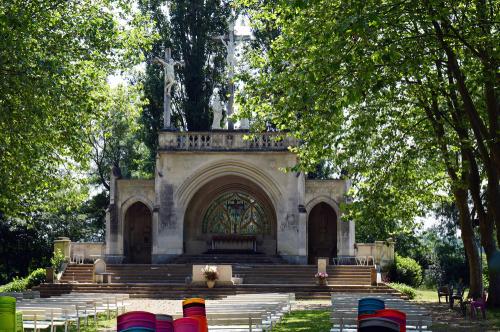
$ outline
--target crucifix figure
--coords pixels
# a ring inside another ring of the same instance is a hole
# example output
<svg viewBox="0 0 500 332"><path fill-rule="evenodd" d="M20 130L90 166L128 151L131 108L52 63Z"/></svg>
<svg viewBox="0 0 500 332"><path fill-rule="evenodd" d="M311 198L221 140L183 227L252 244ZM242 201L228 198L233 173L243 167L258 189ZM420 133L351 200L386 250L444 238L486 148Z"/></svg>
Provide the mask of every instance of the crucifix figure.
<svg viewBox="0 0 500 332"><path fill-rule="evenodd" d="M170 116L171 110L171 88L176 84L175 77L175 65L184 66L184 63L179 61L174 61L171 56L171 51L170 47L165 49L164 59L158 58L160 57L155 57L154 62L162 65L164 70L164 116L163 114L164 122L164 129L172 129Z"/></svg>
<svg viewBox="0 0 500 332"><path fill-rule="evenodd" d="M235 55L235 51L237 42L243 41L250 40L250 36L244 35L236 35L234 29L235 27L234 18L231 18L229 22L229 34L215 37L213 38L220 40L226 48L227 50L226 62L228 67L228 84L229 98L228 103L226 109L226 113L228 117L233 113L234 95L234 84L233 80L234 76L234 69L236 62ZM230 121L228 121L228 130L234 130L234 124Z"/></svg>

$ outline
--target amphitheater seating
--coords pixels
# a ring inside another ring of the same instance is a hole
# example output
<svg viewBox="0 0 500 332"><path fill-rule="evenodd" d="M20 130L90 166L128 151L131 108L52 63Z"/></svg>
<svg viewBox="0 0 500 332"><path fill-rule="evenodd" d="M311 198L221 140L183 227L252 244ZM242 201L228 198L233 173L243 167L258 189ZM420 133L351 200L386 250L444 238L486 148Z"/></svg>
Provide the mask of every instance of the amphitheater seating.
<svg viewBox="0 0 500 332"><path fill-rule="evenodd" d="M399 322L397 331L401 331L401 322L405 314L406 330L413 331L429 331L432 324L432 319L429 312L425 309L400 297L383 294L355 293L334 293L331 298L332 304L332 309L331 320L333 325L330 331L335 332L339 331L348 332L358 330L358 318L366 321L359 325L360 331L374 331L378 323L383 323L386 327L386 331L392 331L395 325L389 322L385 325L385 321ZM372 309L376 305L374 300L383 301L386 309L379 310L366 310L372 312L371 314L367 313L362 313L364 308L358 309L359 300L365 298L370 298L371 300L365 303L371 302L372 308L365 308Z"/></svg>
<svg viewBox="0 0 500 332"><path fill-rule="evenodd" d="M262 331L272 329L291 308L292 304L296 296L292 293L288 294L278 293L267 293L265 294L242 294L230 296L220 301L207 303L206 307L209 331Z"/></svg>
<svg viewBox="0 0 500 332"><path fill-rule="evenodd" d="M47 298L22 298L17 301L16 311L21 314L24 329L32 329L34 330L47 329L54 331L56 327L63 326L66 331L70 325L75 324L79 330L82 319L87 326L89 323L89 318L93 320L94 325L97 325L97 315L101 313L106 313L109 318L112 312L118 313L125 310L127 304L125 301L129 298L129 294L118 294L88 293L84 294L70 293L62 296Z"/></svg>
<svg viewBox="0 0 500 332"><path fill-rule="evenodd" d="M72 293L49 298L23 298L17 301L17 311L22 313L23 325L25 329L41 330L46 329L53 331L58 327L62 327L67 331L72 324L79 330L81 324L97 326L97 315L103 313L109 316L113 313L117 313L117 331L125 331L131 326L130 319L143 322L142 330L147 331L154 326L158 332L173 332L174 325L178 324L180 331L191 332L196 321L197 330L213 332L239 331L251 331L256 332L268 330L275 326L290 309L295 298L294 294L273 293L232 295L220 300L204 303L203 299L185 302L181 312L169 314L157 315L146 313L135 313L119 314L126 311L128 294L90 293Z"/></svg>

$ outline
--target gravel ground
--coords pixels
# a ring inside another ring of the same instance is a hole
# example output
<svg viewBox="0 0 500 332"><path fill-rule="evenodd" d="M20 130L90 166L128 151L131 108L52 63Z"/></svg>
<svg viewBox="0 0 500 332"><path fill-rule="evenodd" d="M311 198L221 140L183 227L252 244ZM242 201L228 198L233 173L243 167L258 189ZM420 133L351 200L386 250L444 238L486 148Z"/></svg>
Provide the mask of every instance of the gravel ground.
<svg viewBox="0 0 500 332"><path fill-rule="evenodd" d="M146 311L157 314L171 314L169 315L182 314L182 300L175 300L153 299L130 299L126 302L130 303L127 307L126 311Z"/></svg>
<svg viewBox="0 0 500 332"><path fill-rule="evenodd" d="M172 314L170 315L182 314L182 300L149 299L131 299L127 301L131 304L127 307L127 311L146 311L158 314ZM293 310L303 310L326 309L330 307L330 300L297 300L293 306ZM221 300L207 300L207 303L213 303Z"/></svg>

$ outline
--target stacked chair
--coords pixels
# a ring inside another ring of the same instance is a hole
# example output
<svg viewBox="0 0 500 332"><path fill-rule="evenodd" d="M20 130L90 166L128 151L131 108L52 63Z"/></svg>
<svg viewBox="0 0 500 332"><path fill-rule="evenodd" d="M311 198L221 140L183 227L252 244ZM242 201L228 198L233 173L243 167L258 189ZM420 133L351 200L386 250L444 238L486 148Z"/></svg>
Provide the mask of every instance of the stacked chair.
<svg viewBox="0 0 500 332"><path fill-rule="evenodd" d="M156 317L156 328L157 332L172 332L174 331L173 322L173 317L170 315L161 314L157 314Z"/></svg>
<svg viewBox="0 0 500 332"><path fill-rule="evenodd" d="M358 330L362 332L369 332L373 331L382 332L406 332L406 313L397 310L385 309L385 303L381 299L373 298L364 298L359 300L358 305Z"/></svg>
<svg viewBox="0 0 500 332"><path fill-rule="evenodd" d="M200 298L185 299L182 304L183 308L183 317L175 320L169 315L160 314L156 315L152 313L141 311L134 311L125 313L117 317L117 331L120 332L202 332L208 332L208 329L205 306L205 300Z"/></svg>
<svg viewBox="0 0 500 332"><path fill-rule="evenodd" d="M117 317L117 332L156 332L156 315L148 312L142 311L132 311L123 314Z"/></svg>
<svg viewBox="0 0 500 332"><path fill-rule="evenodd" d="M179 318L173 321L174 329L174 331L179 332L196 332L200 331L200 325L199 321L195 318L187 317L183 318Z"/></svg>
<svg viewBox="0 0 500 332"><path fill-rule="evenodd" d="M16 332L16 300L14 297L4 296L0 296L0 331L4 332Z"/></svg>
<svg viewBox="0 0 500 332"><path fill-rule="evenodd" d="M201 298L189 298L191 299L186 299L182 302L183 312L183 317L193 319L199 322L199 326L198 330L192 332L208 332L208 327L206 313L205 304L205 300ZM186 330L186 332L191 332L191 330ZM177 331L177 329L174 330Z"/></svg>

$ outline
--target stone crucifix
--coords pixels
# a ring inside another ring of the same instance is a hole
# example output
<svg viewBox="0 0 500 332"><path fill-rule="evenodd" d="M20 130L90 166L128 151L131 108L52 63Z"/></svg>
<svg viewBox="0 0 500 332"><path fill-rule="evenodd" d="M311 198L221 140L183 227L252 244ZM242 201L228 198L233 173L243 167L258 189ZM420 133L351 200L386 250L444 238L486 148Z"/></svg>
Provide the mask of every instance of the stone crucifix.
<svg viewBox="0 0 500 332"><path fill-rule="evenodd" d="M228 24L229 30L228 35L223 35L214 37L214 39L220 40L226 48L227 50L226 62L228 67L228 82L229 98L228 103L226 109L226 113L228 117L233 113L234 95L234 70L236 63L235 53L237 42L249 40L251 39L250 36L244 35L236 35L234 29L235 31L235 25L234 18L231 18ZM234 124L230 121L228 121L228 130L234 130Z"/></svg>
<svg viewBox="0 0 500 332"><path fill-rule="evenodd" d="M171 91L172 87L176 84L175 77L175 65L184 66L184 63L180 61L174 61L171 56L171 48L166 48L164 52L164 59L157 57L154 58L154 62L162 65L164 70L164 112L163 116L164 124L163 129L172 129L171 122Z"/></svg>

